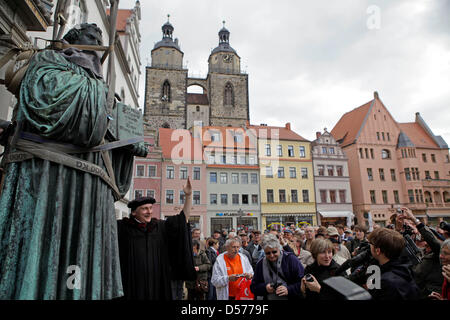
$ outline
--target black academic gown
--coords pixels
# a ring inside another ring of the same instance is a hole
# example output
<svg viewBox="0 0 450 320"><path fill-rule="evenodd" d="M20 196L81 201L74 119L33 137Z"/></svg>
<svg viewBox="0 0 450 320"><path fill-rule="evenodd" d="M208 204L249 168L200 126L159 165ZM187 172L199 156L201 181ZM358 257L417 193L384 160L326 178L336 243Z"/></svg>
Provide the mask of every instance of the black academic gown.
<svg viewBox="0 0 450 320"><path fill-rule="evenodd" d="M169 217L165 220L153 219L147 224L138 223L133 217L123 219L118 221L118 229L119 251L124 299L172 300L171 287L171 280L195 280L196 276L193 259L193 253L189 227L183 211L178 215Z"/></svg>

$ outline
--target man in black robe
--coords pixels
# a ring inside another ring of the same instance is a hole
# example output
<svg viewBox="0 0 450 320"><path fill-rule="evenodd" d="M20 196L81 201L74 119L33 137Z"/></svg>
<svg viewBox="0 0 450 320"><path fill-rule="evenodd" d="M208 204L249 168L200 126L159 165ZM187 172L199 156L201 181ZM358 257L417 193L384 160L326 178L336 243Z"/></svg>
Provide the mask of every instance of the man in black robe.
<svg viewBox="0 0 450 320"><path fill-rule="evenodd" d="M130 217L118 221L118 229L119 251L122 281L125 299L172 300L171 285L171 280L195 280L196 276L193 259L193 254L190 230L188 221L192 204L191 195L192 189L189 179L183 190L185 194L185 203L182 211L177 215L169 217L165 220L160 220L152 217L152 209L155 199L148 197L139 198L132 201L127 206L132 209Z"/></svg>

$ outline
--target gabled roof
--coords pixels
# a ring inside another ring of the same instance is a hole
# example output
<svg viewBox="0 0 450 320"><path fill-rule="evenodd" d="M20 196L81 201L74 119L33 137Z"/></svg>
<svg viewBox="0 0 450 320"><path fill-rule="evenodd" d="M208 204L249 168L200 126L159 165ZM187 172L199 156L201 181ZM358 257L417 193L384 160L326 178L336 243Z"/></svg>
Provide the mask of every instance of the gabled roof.
<svg viewBox="0 0 450 320"><path fill-rule="evenodd" d="M249 125L247 129L254 129L256 134L259 139L273 139L284 140L297 141L310 142L301 136L290 129L290 122L284 127L271 126L261 125Z"/></svg>
<svg viewBox="0 0 450 320"><path fill-rule="evenodd" d="M209 105L209 102L207 94L200 94L192 93L188 93L187 96L187 104L207 105Z"/></svg>
<svg viewBox="0 0 450 320"><path fill-rule="evenodd" d="M418 148L440 148L435 142L420 125L416 122L413 123L399 123L400 128L410 139L414 145Z"/></svg>

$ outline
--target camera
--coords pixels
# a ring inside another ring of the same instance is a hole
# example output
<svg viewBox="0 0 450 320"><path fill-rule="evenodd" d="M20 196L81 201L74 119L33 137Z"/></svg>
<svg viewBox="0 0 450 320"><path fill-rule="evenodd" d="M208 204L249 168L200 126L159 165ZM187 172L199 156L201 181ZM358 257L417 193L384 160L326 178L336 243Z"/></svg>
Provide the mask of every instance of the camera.
<svg viewBox="0 0 450 320"><path fill-rule="evenodd" d="M441 221L439 225L440 229L441 229L445 231L450 233L450 223L448 223L445 221Z"/></svg>
<svg viewBox="0 0 450 320"><path fill-rule="evenodd" d="M305 280L308 282L313 282L314 280L311 274L306 274L305 276Z"/></svg>
<svg viewBox="0 0 450 320"><path fill-rule="evenodd" d="M271 281L270 285L275 291L281 284L276 283L272 282Z"/></svg>

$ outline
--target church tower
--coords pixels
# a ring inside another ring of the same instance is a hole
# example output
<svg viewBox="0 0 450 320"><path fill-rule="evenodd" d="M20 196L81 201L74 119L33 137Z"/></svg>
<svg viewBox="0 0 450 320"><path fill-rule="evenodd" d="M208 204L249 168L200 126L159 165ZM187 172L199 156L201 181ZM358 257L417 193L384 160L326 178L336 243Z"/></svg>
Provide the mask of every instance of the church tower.
<svg viewBox="0 0 450 320"><path fill-rule="evenodd" d="M146 85L144 115L147 130L155 131L161 127L180 129L185 129L186 89L188 70L183 68L183 53L180 48L178 43L178 39L173 40L173 34L174 28L168 20L162 27L163 36L161 41L157 42L151 52L151 66L146 68Z"/></svg>
<svg viewBox="0 0 450 320"><path fill-rule="evenodd" d="M208 62L209 66L207 79L208 91L208 95L210 106L210 125L215 126L245 126L246 122L249 118L248 78L247 74L241 73L240 58L236 51L230 45L229 41L230 37L230 33L224 26L219 32L219 45L211 52Z"/></svg>

